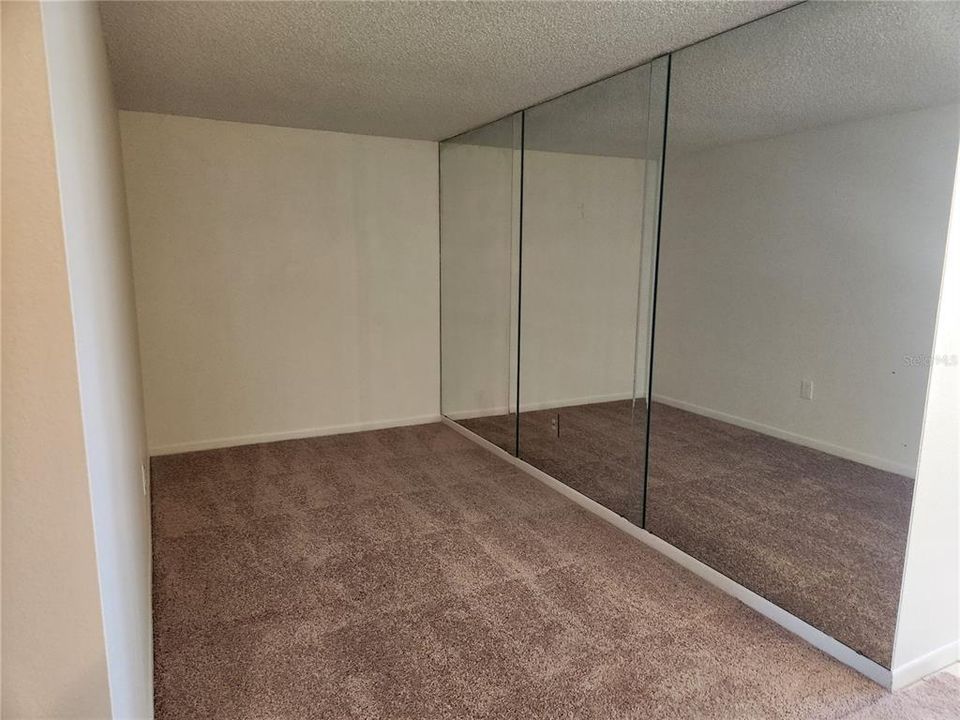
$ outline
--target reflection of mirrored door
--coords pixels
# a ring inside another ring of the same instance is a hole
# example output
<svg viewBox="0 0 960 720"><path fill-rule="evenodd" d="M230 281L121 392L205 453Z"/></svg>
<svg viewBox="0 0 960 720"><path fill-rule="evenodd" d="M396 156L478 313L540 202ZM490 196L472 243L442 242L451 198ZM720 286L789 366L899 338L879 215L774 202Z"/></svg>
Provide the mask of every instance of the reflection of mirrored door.
<svg viewBox="0 0 960 720"><path fill-rule="evenodd" d="M659 259L646 528L877 662L889 667L928 375L923 359L931 350L957 147L960 5L953 3L806 3L679 51L672 58Z"/></svg>
<svg viewBox="0 0 960 720"><path fill-rule="evenodd" d="M521 268L520 400L519 457L623 516L641 522L646 415L647 351L655 234L643 231L657 205L666 61L658 61L604 80L525 111L524 121Z"/></svg>
<svg viewBox="0 0 960 720"><path fill-rule="evenodd" d="M440 147L441 219L441 405L443 414L512 454L516 452L516 418L518 265L520 129L521 116L517 114L443 142Z"/></svg>

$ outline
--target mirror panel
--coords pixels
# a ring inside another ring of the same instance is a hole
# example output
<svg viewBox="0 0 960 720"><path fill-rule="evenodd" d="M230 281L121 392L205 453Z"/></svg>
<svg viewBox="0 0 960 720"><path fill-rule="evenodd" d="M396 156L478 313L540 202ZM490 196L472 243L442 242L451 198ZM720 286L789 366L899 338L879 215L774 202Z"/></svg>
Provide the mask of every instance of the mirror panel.
<svg viewBox="0 0 960 720"><path fill-rule="evenodd" d="M518 113L440 144L441 255L441 413L507 451L516 454L517 315L518 285L519 182L521 117Z"/></svg>
<svg viewBox="0 0 960 720"><path fill-rule="evenodd" d="M657 289L646 528L864 655L889 668L922 421L958 140L960 83L960 5L952 3L806 3L679 51L672 58Z"/></svg>
<svg viewBox="0 0 960 720"><path fill-rule="evenodd" d="M644 232L647 207L648 186L658 188L666 60L661 60L606 79L525 111L524 122L521 270L521 304L519 457L594 500L639 524L641 519L645 454L648 338L654 235ZM651 124L651 105L662 120ZM652 92L661 98L652 103Z"/></svg>

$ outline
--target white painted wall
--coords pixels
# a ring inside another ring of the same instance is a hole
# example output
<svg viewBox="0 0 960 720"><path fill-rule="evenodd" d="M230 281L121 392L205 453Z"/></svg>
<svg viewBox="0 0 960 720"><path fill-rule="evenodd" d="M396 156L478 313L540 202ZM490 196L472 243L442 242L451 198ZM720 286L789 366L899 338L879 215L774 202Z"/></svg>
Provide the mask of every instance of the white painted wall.
<svg viewBox="0 0 960 720"><path fill-rule="evenodd" d="M2 711L3 718L106 718L112 716L105 641L81 408L81 396L65 252L40 5L35 3L1 3L0 14L2 29L2 295Z"/></svg>
<svg viewBox="0 0 960 720"><path fill-rule="evenodd" d="M654 395L679 405L907 475L915 471L928 370L904 360L930 353L957 144L958 109L956 105L851 122L769 139L731 144L676 158L667 151L655 348ZM800 398L801 379L814 380L814 401Z"/></svg>
<svg viewBox="0 0 960 720"><path fill-rule="evenodd" d="M923 429L893 657L893 683L897 688L960 660L960 162L958 158L947 248Z"/></svg>
<svg viewBox="0 0 960 720"><path fill-rule="evenodd" d="M120 118L131 233L149 445L153 454L432 420L439 417L438 188L436 143L283 128L122 111Z"/></svg>
<svg viewBox="0 0 960 720"><path fill-rule="evenodd" d="M113 713L116 718L143 718L153 716L152 670L151 559L149 504L141 471L147 464L147 457L130 250L117 116L96 3L49 2L41 4L68 273L69 277L85 443L95 531L102 608Z"/></svg>

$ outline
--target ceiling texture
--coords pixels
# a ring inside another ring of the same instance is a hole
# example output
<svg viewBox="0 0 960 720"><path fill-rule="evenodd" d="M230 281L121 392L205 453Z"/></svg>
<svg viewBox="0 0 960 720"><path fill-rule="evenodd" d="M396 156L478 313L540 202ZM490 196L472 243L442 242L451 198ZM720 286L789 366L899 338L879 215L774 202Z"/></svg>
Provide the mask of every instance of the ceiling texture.
<svg viewBox="0 0 960 720"><path fill-rule="evenodd" d="M759 2L230 2L103 2L101 12L117 102L122 109L273 125L430 140L443 139L793 4L793 0L767 0Z"/></svg>

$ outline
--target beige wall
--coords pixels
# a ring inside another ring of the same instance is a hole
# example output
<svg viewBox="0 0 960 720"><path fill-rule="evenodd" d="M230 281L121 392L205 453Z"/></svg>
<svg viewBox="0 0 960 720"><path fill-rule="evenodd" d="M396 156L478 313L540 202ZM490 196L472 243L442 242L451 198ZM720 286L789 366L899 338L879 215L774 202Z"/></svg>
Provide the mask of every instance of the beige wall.
<svg viewBox="0 0 960 720"><path fill-rule="evenodd" d="M81 412L77 369L39 5L31 3L2 3L2 11L2 307L2 427L2 549L2 715L11 718L106 718L111 710Z"/></svg>
<svg viewBox="0 0 960 720"><path fill-rule="evenodd" d="M113 711L117 718L143 718L152 715L151 559L149 505L140 471L147 459L131 263L117 116L96 3L46 2L42 9L66 255L72 305L86 454L91 491L102 606Z"/></svg>
<svg viewBox="0 0 960 720"><path fill-rule="evenodd" d="M133 256L149 445L153 454L437 419L439 411L437 144L433 143L127 112L120 115Z"/></svg>

